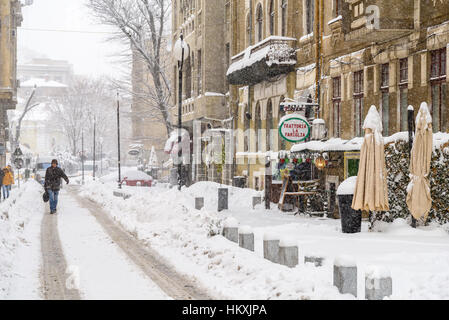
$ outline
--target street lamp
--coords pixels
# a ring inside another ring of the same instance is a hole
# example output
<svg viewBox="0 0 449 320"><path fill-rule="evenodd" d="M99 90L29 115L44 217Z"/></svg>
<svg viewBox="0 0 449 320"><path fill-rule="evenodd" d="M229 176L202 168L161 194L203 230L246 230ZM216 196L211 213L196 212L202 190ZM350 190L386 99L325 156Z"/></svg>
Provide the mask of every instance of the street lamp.
<svg viewBox="0 0 449 320"><path fill-rule="evenodd" d="M181 144L182 136L181 138L182 130L181 132L182 126L182 80L183 80L182 76L184 61L186 59L189 57L189 48L188 44L184 42L184 38L181 32L180 37L176 42L173 49L174 56L178 62L178 75L179 79L178 96L178 171L178 188L180 191L183 184L182 171L181 173L182 167L182 151Z"/></svg>
<svg viewBox="0 0 449 320"><path fill-rule="evenodd" d="M122 188L121 179L121 160L120 141L120 107L119 94L117 91L117 124L118 144L118 188L120 189Z"/></svg>
<svg viewBox="0 0 449 320"><path fill-rule="evenodd" d="M104 140L103 137L101 137L99 138L100 146L100 176L102 176L103 162L102 164L103 158L103 154L102 152L103 148L103 144Z"/></svg>

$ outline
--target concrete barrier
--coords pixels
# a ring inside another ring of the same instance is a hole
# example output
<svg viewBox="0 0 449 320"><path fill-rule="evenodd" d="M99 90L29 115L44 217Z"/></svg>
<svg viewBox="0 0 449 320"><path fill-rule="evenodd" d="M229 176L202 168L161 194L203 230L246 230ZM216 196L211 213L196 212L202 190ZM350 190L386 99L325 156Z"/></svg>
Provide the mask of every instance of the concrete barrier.
<svg viewBox="0 0 449 320"><path fill-rule="evenodd" d="M126 200L132 197L131 196L131 195L121 191L113 191L113 195L116 197L118 197L122 198Z"/></svg>
<svg viewBox="0 0 449 320"><path fill-rule="evenodd" d="M304 257L304 263L312 263L317 267L322 266L324 261L324 258L319 256L315 256L309 255Z"/></svg>
<svg viewBox="0 0 449 320"><path fill-rule="evenodd" d="M278 259L279 263L288 267L293 268L297 266L299 262L298 255L298 248L297 241L293 239L281 239L279 243L279 257Z"/></svg>
<svg viewBox="0 0 449 320"><path fill-rule="evenodd" d="M252 197L252 207L254 210L256 206L262 204L262 197L260 196L254 196L256 197Z"/></svg>
<svg viewBox="0 0 449 320"><path fill-rule="evenodd" d="M351 294L357 297L357 266L355 261L352 257L346 256L340 256L335 259L334 264L333 284L337 287L340 293L345 294Z"/></svg>
<svg viewBox="0 0 449 320"><path fill-rule="evenodd" d="M264 235L263 245L264 257L264 258L270 261L276 263L280 263L278 262L279 252L279 245L280 239L276 234L268 233Z"/></svg>
<svg viewBox="0 0 449 320"><path fill-rule="evenodd" d="M218 212L229 209L228 208L228 189L226 188L219 188L218 191Z"/></svg>
<svg viewBox="0 0 449 320"><path fill-rule="evenodd" d="M371 266L366 269L365 274L365 299L370 300L381 300L392 295L392 279L390 273L387 269L379 267Z"/></svg>
<svg viewBox="0 0 449 320"><path fill-rule="evenodd" d="M243 248L254 252L254 234L251 228L246 226L238 228L239 238L239 246Z"/></svg>
<svg viewBox="0 0 449 320"><path fill-rule="evenodd" d="M197 210L201 210L204 206L204 198L202 197L196 197L195 200L195 209Z"/></svg>
<svg viewBox="0 0 449 320"><path fill-rule="evenodd" d="M234 242L238 244L239 242L238 223L239 222L235 219L233 218L229 218L225 221L223 231L223 236L229 240Z"/></svg>

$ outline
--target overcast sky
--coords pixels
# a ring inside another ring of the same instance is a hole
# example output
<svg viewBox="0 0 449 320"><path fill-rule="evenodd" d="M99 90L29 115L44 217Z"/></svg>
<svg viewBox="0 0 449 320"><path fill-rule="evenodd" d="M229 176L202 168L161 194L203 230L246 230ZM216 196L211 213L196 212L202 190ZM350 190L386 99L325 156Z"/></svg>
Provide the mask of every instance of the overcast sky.
<svg viewBox="0 0 449 320"><path fill-rule="evenodd" d="M116 43L106 43L107 34L97 33L88 33L68 32L69 31L100 32L110 32L111 30L96 23L84 5L87 0L34 0L34 4L23 8L23 14L24 20L18 33L19 51L19 63L25 62L34 56L43 56L54 59L62 59L67 60L74 65L74 71L78 74L99 76L103 74L114 76L120 76L120 65L114 57L123 47ZM66 32L40 31L29 29L62 30Z"/></svg>

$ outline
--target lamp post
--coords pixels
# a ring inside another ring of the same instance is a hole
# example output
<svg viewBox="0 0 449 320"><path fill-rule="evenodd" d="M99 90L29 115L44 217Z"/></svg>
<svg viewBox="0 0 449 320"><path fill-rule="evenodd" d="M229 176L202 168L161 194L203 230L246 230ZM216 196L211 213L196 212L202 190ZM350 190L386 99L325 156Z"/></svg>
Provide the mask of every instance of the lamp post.
<svg viewBox="0 0 449 320"><path fill-rule="evenodd" d="M100 176L102 176L103 164L102 166L103 162L102 164L103 158L103 152L102 154L103 144L104 140L103 137L101 137L99 138L100 146Z"/></svg>
<svg viewBox="0 0 449 320"><path fill-rule="evenodd" d="M118 144L118 188L120 189L122 188L121 179L121 160L120 141L120 110L119 93L117 93L117 124Z"/></svg>
<svg viewBox="0 0 449 320"><path fill-rule="evenodd" d="M96 118L94 115L94 120L93 137L93 179L95 182L96 166Z"/></svg>
<svg viewBox="0 0 449 320"><path fill-rule="evenodd" d="M86 184L85 183L84 166L84 129L82 132L82 148L81 155L82 171L82 185Z"/></svg>
<svg viewBox="0 0 449 320"><path fill-rule="evenodd" d="M188 44L184 42L184 38L182 32L180 35L180 39L175 43L173 52L175 57L178 61L178 77L179 81L178 94L178 170L178 188L180 191L183 184L182 169L182 150L181 146L182 136L181 138L182 130L182 83L183 79L182 76L184 61L189 55L189 49Z"/></svg>

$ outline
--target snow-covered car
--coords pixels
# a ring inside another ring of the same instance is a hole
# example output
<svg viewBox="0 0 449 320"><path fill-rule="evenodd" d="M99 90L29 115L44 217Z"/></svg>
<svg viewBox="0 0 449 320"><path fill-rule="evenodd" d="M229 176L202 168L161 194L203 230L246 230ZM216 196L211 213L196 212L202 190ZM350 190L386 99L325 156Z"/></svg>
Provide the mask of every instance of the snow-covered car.
<svg viewBox="0 0 449 320"><path fill-rule="evenodd" d="M153 182L153 178L149 175L142 171L136 170L128 170L123 173L122 185L133 186L151 187Z"/></svg>

